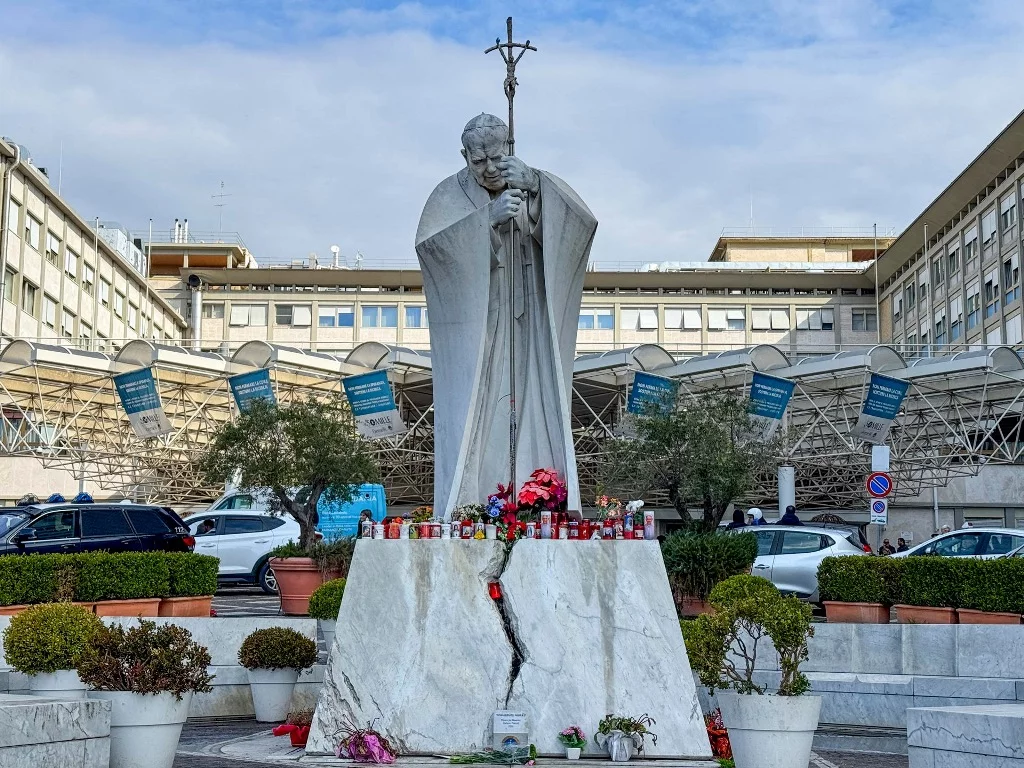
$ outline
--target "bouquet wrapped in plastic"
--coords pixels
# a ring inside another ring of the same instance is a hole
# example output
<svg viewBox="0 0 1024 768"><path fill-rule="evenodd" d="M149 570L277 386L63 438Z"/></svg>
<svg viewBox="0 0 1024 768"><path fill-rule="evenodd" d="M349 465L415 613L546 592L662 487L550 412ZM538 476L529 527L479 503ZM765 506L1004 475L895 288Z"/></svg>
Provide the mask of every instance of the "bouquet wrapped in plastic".
<svg viewBox="0 0 1024 768"><path fill-rule="evenodd" d="M335 736L340 738L335 749L336 758L349 758L356 762L366 763L389 764L394 762L397 754L385 736L373 729L373 723L368 723L366 728L357 727L351 720L346 719Z"/></svg>

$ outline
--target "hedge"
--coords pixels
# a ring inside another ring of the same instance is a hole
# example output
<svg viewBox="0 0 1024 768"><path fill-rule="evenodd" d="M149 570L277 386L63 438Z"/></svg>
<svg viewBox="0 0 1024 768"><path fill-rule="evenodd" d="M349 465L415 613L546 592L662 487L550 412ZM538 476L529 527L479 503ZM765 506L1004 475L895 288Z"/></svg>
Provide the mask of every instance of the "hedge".
<svg viewBox="0 0 1024 768"><path fill-rule="evenodd" d="M733 576L748 573L757 556L757 539L753 533L732 534L680 531L666 537L661 547L664 563L674 592L684 596L707 600L713 588L719 583Z"/></svg>
<svg viewBox="0 0 1024 768"><path fill-rule="evenodd" d="M188 553L138 552L117 553L94 552L73 554L0 555L0 606L18 605L65 601L97 602L103 600L114 600L180 596L213 595L216 589L218 558Z"/></svg>
<svg viewBox="0 0 1024 768"><path fill-rule="evenodd" d="M1024 558L1008 558L988 560L934 556L914 556L903 558L846 556L825 558L819 567L818 580L821 599L845 602L872 602L933 607L967 608L992 612L1024 613Z"/></svg>

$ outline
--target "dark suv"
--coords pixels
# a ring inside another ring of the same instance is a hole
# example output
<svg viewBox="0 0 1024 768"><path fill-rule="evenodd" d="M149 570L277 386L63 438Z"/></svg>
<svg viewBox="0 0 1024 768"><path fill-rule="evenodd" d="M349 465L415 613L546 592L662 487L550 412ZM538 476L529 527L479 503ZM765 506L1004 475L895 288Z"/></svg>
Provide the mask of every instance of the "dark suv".
<svg viewBox="0 0 1024 768"><path fill-rule="evenodd" d="M149 551L192 552L195 540L181 519L169 508L150 505L95 503L46 503L0 509L0 554L73 553L96 551L122 552Z"/></svg>

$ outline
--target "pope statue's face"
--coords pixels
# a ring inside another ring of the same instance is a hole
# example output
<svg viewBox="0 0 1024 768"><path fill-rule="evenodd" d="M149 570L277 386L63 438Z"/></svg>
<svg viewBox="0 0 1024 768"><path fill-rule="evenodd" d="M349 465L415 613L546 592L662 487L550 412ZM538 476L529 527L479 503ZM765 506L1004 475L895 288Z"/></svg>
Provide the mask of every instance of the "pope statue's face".
<svg viewBox="0 0 1024 768"><path fill-rule="evenodd" d="M492 192L500 192L506 188L506 183L498 164L506 154L506 142L500 137L488 136L482 139L471 135L462 151L468 167L478 184Z"/></svg>

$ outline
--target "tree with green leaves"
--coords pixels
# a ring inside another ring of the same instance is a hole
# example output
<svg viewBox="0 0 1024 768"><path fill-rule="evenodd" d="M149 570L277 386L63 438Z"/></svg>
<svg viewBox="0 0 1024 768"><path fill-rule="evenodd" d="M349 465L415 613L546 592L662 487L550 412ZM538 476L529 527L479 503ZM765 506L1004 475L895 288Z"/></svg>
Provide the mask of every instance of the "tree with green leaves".
<svg viewBox="0 0 1024 768"><path fill-rule="evenodd" d="M320 500L344 503L354 498L360 484L379 481L379 469L369 444L358 435L350 409L342 399L320 400L311 398L278 406L263 399L250 401L235 421L225 423L216 431L202 460L201 469L209 483L218 484L237 474L239 488L255 492L269 490L273 505L296 520L300 528L300 547L312 552L318 522L317 507Z"/></svg>
<svg viewBox="0 0 1024 768"><path fill-rule="evenodd" d="M659 490L664 491L684 522L706 530L714 530L721 521L730 504L751 491L759 477L777 467L778 437L766 440L753 436L758 432L749 410L749 401L732 393L714 390L694 396L652 405L635 417L635 437L611 441L604 456L606 486L624 494L637 496ZM703 515L699 521L692 521L689 508L701 509Z"/></svg>

